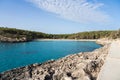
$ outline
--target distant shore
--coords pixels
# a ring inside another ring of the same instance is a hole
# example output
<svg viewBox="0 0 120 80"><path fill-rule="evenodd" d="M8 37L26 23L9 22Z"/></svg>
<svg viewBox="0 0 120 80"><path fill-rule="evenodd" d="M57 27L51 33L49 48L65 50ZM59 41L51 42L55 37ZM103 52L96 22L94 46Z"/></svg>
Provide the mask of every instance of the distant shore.
<svg viewBox="0 0 120 80"><path fill-rule="evenodd" d="M99 39L36 39L33 41L97 41Z"/></svg>

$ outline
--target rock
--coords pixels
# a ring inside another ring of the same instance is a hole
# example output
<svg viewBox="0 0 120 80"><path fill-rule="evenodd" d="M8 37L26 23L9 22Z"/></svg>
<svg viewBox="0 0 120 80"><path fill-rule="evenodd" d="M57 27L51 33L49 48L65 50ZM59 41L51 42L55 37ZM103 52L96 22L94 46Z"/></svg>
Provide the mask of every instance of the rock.
<svg viewBox="0 0 120 80"><path fill-rule="evenodd" d="M70 55L60 59L56 60L49 61L41 64L34 64L19 68L14 69L9 71L4 72L0 74L0 80L96 80L97 77L99 72L100 72L101 68L104 63L104 61L108 53L109 47L109 45L105 45L105 46L92 52L87 52L75 54Z"/></svg>
<svg viewBox="0 0 120 80"><path fill-rule="evenodd" d="M31 41L29 40L25 37L17 38L13 38L2 36L0 34L0 42L8 42L12 43L19 42L24 42Z"/></svg>

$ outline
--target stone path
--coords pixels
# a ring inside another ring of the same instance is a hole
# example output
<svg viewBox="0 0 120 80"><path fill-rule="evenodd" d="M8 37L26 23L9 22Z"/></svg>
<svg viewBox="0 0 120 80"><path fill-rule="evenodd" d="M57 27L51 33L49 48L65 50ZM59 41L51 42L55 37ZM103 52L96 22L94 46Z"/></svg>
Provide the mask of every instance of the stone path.
<svg viewBox="0 0 120 80"><path fill-rule="evenodd" d="M105 63L102 68L99 75L97 80L120 80L120 41L119 40L117 41L112 42L109 52L109 53L106 59Z"/></svg>

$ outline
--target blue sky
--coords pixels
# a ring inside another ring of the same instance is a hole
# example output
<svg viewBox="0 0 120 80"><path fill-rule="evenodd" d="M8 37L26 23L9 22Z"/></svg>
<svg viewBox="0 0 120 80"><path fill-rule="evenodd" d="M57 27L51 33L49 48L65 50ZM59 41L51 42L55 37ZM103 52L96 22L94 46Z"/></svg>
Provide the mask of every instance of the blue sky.
<svg viewBox="0 0 120 80"><path fill-rule="evenodd" d="M0 0L0 26L7 27L23 29L37 31L48 33L53 33L57 34L62 33L73 33L86 31L103 30L115 30L120 28L120 0Z"/></svg>

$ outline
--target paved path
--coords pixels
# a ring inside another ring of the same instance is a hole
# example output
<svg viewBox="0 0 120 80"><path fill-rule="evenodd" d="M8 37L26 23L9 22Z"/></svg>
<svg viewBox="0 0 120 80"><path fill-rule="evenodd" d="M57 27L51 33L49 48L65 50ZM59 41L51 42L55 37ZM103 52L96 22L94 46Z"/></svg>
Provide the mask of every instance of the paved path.
<svg viewBox="0 0 120 80"><path fill-rule="evenodd" d="M120 41L115 41L113 42L112 42L109 52L109 53L106 59L105 63L102 68L99 75L97 80L120 80Z"/></svg>

